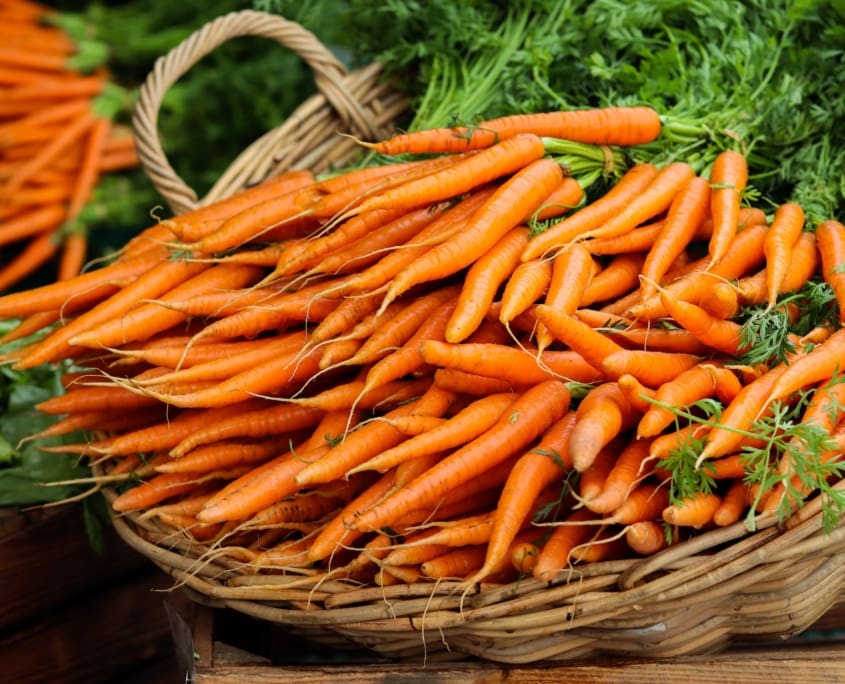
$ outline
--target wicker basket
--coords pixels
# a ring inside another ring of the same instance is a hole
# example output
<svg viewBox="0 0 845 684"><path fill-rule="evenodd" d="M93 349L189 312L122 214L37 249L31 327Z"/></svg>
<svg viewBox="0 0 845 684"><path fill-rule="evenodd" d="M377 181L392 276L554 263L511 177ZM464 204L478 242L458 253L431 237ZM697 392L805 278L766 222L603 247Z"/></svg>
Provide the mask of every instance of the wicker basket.
<svg viewBox="0 0 845 684"><path fill-rule="evenodd" d="M784 640L805 630L845 596L845 527L824 533L820 501L815 498L782 525L770 517L760 519L757 530L750 534L742 522L693 537L650 557L576 565L550 583L527 579L506 585L482 585L466 595L461 584L447 582L362 588L348 582L307 576L257 572L225 548L209 548L184 534L132 513L114 517L115 528L125 542L158 565L202 603L231 609L285 626L310 639L339 646L361 645L383 656L428 661L469 657L504 663L550 662L600 655L664 657L718 652L732 645Z"/></svg>
<svg viewBox="0 0 845 684"><path fill-rule="evenodd" d="M551 583L528 579L504 586L483 585L466 594L460 584L445 582L363 588L349 582L304 575L255 572L232 549L208 547L171 528L132 513L114 517L115 528L126 543L167 572L199 602L232 609L285 626L314 641L340 646L363 646L385 657L432 661L474 657L508 664L561 661L603 654L660 657L718 652L735 643L778 641L802 632L845 595L845 527L824 534L820 500L813 500L783 525L772 518L760 518L756 532L749 533L743 523L701 534L648 558L575 565ZM143 167L175 212L185 211L297 166L318 171L343 162L356 152L355 143L335 136L337 130L372 139L381 137L391 121L405 106L404 99L378 84L378 65L349 73L303 28L274 16L248 10L224 16L210 23L158 61L140 95L134 122ZM163 92L192 64L228 38L248 34L267 36L300 53L314 71L320 94L306 101L286 123L262 137L241 154L201 203L168 164L156 133L156 119ZM94 472L107 474L101 463Z"/></svg>
<svg viewBox="0 0 845 684"><path fill-rule="evenodd" d="M351 72L311 33L298 24L274 14L245 10L223 15L202 27L157 61L141 88L133 117L133 127L142 167L174 212L181 213L215 201L293 168L308 168L317 173L333 167L340 167L362 150L351 137L340 137L338 131L363 139L378 139L393 131L392 121L407 108L406 98L380 82L382 67L377 61ZM272 39L299 55L313 72L318 93L304 101L284 123L259 137L237 157L202 200L175 172L166 158L157 130L158 112L167 90L196 63L226 41L240 36L258 36Z"/></svg>

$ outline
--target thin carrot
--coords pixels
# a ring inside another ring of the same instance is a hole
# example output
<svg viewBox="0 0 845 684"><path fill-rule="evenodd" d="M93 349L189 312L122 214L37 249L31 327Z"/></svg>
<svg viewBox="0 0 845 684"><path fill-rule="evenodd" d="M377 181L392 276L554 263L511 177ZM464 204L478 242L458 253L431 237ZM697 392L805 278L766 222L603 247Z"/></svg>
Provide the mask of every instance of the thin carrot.
<svg viewBox="0 0 845 684"><path fill-rule="evenodd" d="M577 483L577 494L576 499L580 502L591 500L600 494L605 485L606 480L625 444L623 438L619 436L614 438L599 450L589 467L579 473Z"/></svg>
<svg viewBox="0 0 845 684"><path fill-rule="evenodd" d="M536 446L519 457L503 487L493 517L492 527L483 565L471 580L480 581L495 571L505 559L507 552L541 493L546 487L559 480L571 466L567 459L567 445L575 423L575 413L569 411L546 431Z"/></svg>
<svg viewBox="0 0 845 684"><path fill-rule="evenodd" d="M532 133L542 137L562 138L573 141L604 145L624 145L641 144L653 141L661 131L661 121L653 109L646 107L610 107L596 109L559 111L506 116L484 121L470 128L462 127L427 129L397 135L381 142L361 144L382 154L390 155L444 152L456 152L487 147L519 133Z"/></svg>
<svg viewBox="0 0 845 684"><path fill-rule="evenodd" d="M643 299L655 293L658 285L676 258L684 252L704 219L709 208L710 196L709 182L701 176L691 176L679 189L671 203L664 224L647 254L642 267L640 291Z"/></svg>
<svg viewBox="0 0 845 684"><path fill-rule="evenodd" d="M591 522L597 515L585 508L581 508L573 511L563 521L567 524L554 527L550 537L540 549L532 574L535 579L546 581L552 581L564 570L570 565L570 554L574 548L590 538L596 529L589 524L578 524Z"/></svg>
<svg viewBox="0 0 845 684"><path fill-rule="evenodd" d="M197 447L185 455L157 466L156 471L161 472L205 472L232 467L238 465L262 463L282 451L277 439L271 439L259 442L223 442Z"/></svg>
<svg viewBox="0 0 845 684"><path fill-rule="evenodd" d="M573 314L578 307L584 292L591 280L596 266L589 251L579 243L557 253L552 262L552 271L548 288L543 301L544 304L563 314ZM553 337L544 324L539 323L535 334L538 349L542 351L553 342Z"/></svg>
<svg viewBox="0 0 845 684"><path fill-rule="evenodd" d="M714 512L712 519L717 526L725 526L730 525L738 521L741 517L746 508L746 502L748 495L749 486L743 479L739 478L732 482L730 486L722 498L719 505Z"/></svg>
<svg viewBox="0 0 845 684"><path fill-rule="evenodd" d="M454 394L433 386L416 401L404 404L385 414L386 420L367 422L351 432L322 458L296 475L296 481L300 486L304 486L328 482L350 475L350 470L380 453L397 445L406 439L405 435L390 424L390 417L417 413L425 415L443 416L456 398Z"/></svg>
<svg viewBox="0 0 845 684"><path fill-rule="evenodd" d="M606 194L583 207L568 217L554 224L538 235L533 237L523 252L521 259L526 261L543 256L568 244L588 231L601 225L624 208L635 197L639 195L657 174L657 168L650 164L636 164L625 173L617 184L612 187Z"/></svg>
<svg viewBox="0 0 845 684"><path fill-rule="evenodd" d="M743 342L742 329L740 325L734 321L715 317L696 304L676 298L667 290L660 290L661 300L668 313L680 325L687 330L704 344L717 351L733 356L739 355L747 348Z"/></svg>
<svg viewBox="0 0 845 684"><path fill-rule="evenodd" d="M382 473L404 461L431 453L440 452L459 447L478 437L493 426L518 396L514 393L499 393L476 399L440 426L409 439L391 448L386 449L349 471L349 475L362 470L374 469Z"/></svg>
<svg viewBox="0 0 845 684"><path fill-rule="evenodd" d="M821 250L817 243L819 238L815 232L803 231L793 246L790 262L790 267L778 289L778 294L798 290L812 278L817 272ZM749 306L768 302L768 268L764 267L757 273L740 278L736 284L737 297L743 305Z"/></svg>
<svg viewBox="0 0 845 684"><path fill-rule="evenodd" d="M54 138L33 157L22 164L12 176L6 180L3 189L3 196L8 197L16 193L27 180L35 173L46 166L69 146L84 136L95 123L96 117L92 111L88 110L78 115Z"/></svg>
<svg viewBox="0 0 845 684"><path fill-rule="evenodd" d="M30 242L19 252L12 257L10 261L0 265L0 292L17 283L35 272L43 265L49 261L58 250L57 239L55 235L48 232L40 235Z"/></svg>
<svg viewBox="0 0 845 684"><path fill-rule="evenodd" d="M528 160L524 166L513 169L514 175L500 185L487 202L472 215L462 230L440 245L434 247L407 266L394 277L386 292L382 307L415 285L451 275L470 265L492 247L508 232L530 216L541 204L563 177L561 167L551 159L540 158L534 161ZM521 137L514 137L500 144L504 147L511 141L518 141ZM470 162L481 157L482 152ZM524 143L531 144L530 138Z"/></svg>
<svg viewBox="0 0 845 684"><path fill-rule="evenodd" d="M250 410L245 410L229 418L225 418L197 429L169 450L172 458L180 458L197 447L232 438L261 438L273 435L283 437L288 433L294 433L300 430L316 426L325 413L321 410L289 404L279 404L268 407L264 406Z"/></svg>
<svg viewBox="0 0 845 684"><path fill-rule="evenodd" d="M459 344L452 344L427 339L420 344L420 352L425 363L440 368L450 368L507 381L519 386L556 378L588 383L601 379L602 374L577 353L569 350L559 351L548 350L539 354L530 349L520 349L503 344L466 342Z"/></svg>
<svg viewBox="0 0 845 684"><path fill-rule="evenodd" d="M717 263L723 258L740 224L740 200L748 180L748 164L745 155L733 150L726 150L718 155L712 165L710 175L711 192L710 209L713 219L713 232L707 247L711 262Z"/></svg>
<svg viewBox="0 0 845 684"><path fill-rule="evenodd" d="M766 234L763 245L766 262L767 282L767 304L769 309L774 306L781 285L790 267L792 250L802 231L804 224L804 213L801 207L794 203L785 203L778 207L771 224Z"/></svg>
<svg viewBox="0 0 845 684"><path fill-rule="evenodd" d="M552 380L534 386L521 395L493 427L465 446L452 453L401 490L378 505L362 513L355 522L356 527L363 530L378 528L401 516L409 510L436 503L446 492L451 491L507 459L528 444L564 415L569 405L569 392L565 384Z"/></svg>
<svg viewBox="0 0 845 684"><path fill-rule="evenodd" d="M623 350L622 346L614 342L610 338L581 321L573 315L564 315L549 307L544 304L540 304L535 307L536 314L540 322L544 324L552 335L582 357L589 364L601 372L604 359L609 355Z"/></svg>
<svg viewBox="0 0 845 684"><path fill-rule="evenodd" d="M845 226L840 222L833 220L821 221L816 228L815 235L822 266L822 277L832 288L838 305L840 322L845 322Z"/></svg>
<svg viewBox="0 0 845 684"><path fill-rule="evenodd" d="M632 198L618 214L612 216L600 226L581 234L580 239L617 236L626 233L644 222L654 218L668 209L676 195L695 173L691 166L683 162L672 162L659 170L657 174L641 193Z"/></svg>
<svg viewBox="0 0 845 684"><path fill-rule="evenodd" d="M585 506L596 513L605 514L617 510L622 504L627 495L648 472L643 468L649 454L651 441L647 439L639 439L633 441L621 451L603 483L602 491L594 497L583 501Z"/></svg>
<svg viewBox="0 0 845 684"><path fill-rule="evenodd" d="M482 322L500 287L512 272L519 262L519 257L529 238L529 230L523 226L517 226L505 234L485 253L476 259L467 271L455 309L445 331L445 340L451 343L462 342L474 332Z"/></svg>

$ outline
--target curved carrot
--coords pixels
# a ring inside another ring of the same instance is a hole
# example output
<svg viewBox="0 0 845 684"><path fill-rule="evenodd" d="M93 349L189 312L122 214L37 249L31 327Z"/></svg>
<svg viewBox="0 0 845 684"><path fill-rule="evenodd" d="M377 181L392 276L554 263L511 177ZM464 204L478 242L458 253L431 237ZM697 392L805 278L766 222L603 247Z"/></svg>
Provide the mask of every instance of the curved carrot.
<svg viewBox="0 0 845 684"><path fill-rule="evenodd" d="M538 300L542 297L547 290L551 280L552 268L550 261L539 259L520 263L507 280L501 299L501 305L499 309L499 320L506 325L514 318L528 309Z"/></svg>
<svg viewBox="0 0 845 684"><path fill-rule="evenodd" d="M707 179L700 176L692 176L681 186L669 207L665 222L646 256L642 267L640 291L643 299L655 293L664 276L672 264L686 249L703 221L709 208L710 188Z"/></svg>
<svg viewBox="0 0 845 684"><path fill-rule="evenodd" d="M600 271L594 275L587 286L582 290L578 305L580 307L587 307L598 302L604 302L618 298L637 288L645 259L645 255L641 253L625 253L616 256ZM583 244L589 245L589 241Z"/></svg>
<svg viewBox="0 0 845 684"><path fill-rule="evenodd" d="M604 480L602 490L596 496L583 501L584 505L592 511L601 514L611 513L620 507L629 493L644 476L648 474L648 470L644 467L650 452L650 439L636 439L622 449Z"/></svg>
<svg viewBox="0 0 845 684"><path fill-rule="evenodd" d="M842 372L845 367L845 328L840 328L820 344L813 346L811 350L793 358L787 368L783 370L772 385L770 391L769 401L783 399L802 388L832 379L834 375Z"/></svg>
<svg viewBox="0 0 845 684"><path fill-rule="evenodd" d="M703 363L695 365L659 386L654 394L655 401L643 415L637 426L637 436L641 438L656 436L675 421L676 415L671 408L683 408L703 398L718 395L729 401L741 390L741 385L736 375L728 369L711 363Z"/></svg>
<svg viewBox="0 0 845 684"><path fill-rule="evenodd" d="M566 524L555 526L550 536L540 549L532 573L535 579L546 581L554 580L556 576L570 565L570 554L575 547L588 540L595 533L595 528L591 523L598 516L585 507L573 511L562 521Z"/></svg>
<svg viewBox="0 0 845 684"><path fill-rule="evenodd" d="M845 226L838 221L832 220L821 221L816 228L815 234L822 265L822 277L832 288L838 305L840 322L845 322Z"/></svg>
<svg viewBox="0 0 845 684"><path fill-rule="evenodd" d="M563 315L544 304L538 304L535 309L538 320L543 323L552 335L582 357L589 364L601 372L604 358L613 353L623 350L621 346L602 333L595 330L574 316Z"/></svg>
<svg viewBox="0 0 845 684"><path fill-rule="evenodd" d="M789 292L799 289L811 279L817 272L821 251L817 244L819 237L814 233L807 231L803 231L793 246L790 262L790 267L778 289L778 293ZM765 267L756 273L739 279L736 284L736 289L738 298L742 304L748 306L768 302L768 268ZM730 254L724 258L730 258Z"/></svg>
<svg viewBox="0 0 845 684"><path fill-rule="evenodd" d="M708 244L708 252L712 263L718 263L726 253L729 245L737 231L740 223L740 200L748 180L748 166L746 157L742 153L732 150L726 150L718 155L713 163L710 174L711 193L710 208L713 224L712 234Z"/></svg>
<svg viewBox="0 0 845 684"><path fill-rule="evenodd" d="M778 208L766 235L763 245L766 261L767 283L767 302L768 308L773 307L782 283L790 267L791 256L793 248L801 234L804 224L804 213L800 206L794 203L785 203Z"/></svg>
<svg viewBox="0 0 845 684"><path fill-rule="evenodd" d="M675 297L667 290L661 290L660 294L663 305L671 317L682 327L689 332L704 344L713 349L729 355L736 356L742 353L746 347L743 343L741 325L733 321L715 317L699 306Z"/></svg>
<svg viewBox="0 0 845 684"><path fill-rule="evenodd" d="M730 486L722 498L712 517L713 522L718 526L725 526L730 525L738 521L746 508L746 502L748 495L749 486L743 479L739 478L732 482Z"/></svg>
<svg viewBox="0 0 845 684"><path fill-rule="evenodd" d="M636 164L625 173L617 184L612 187L606 194L583 207L568 217L554 224L538 235L533 237L523 252L521 259L526 261L543 256L566 245L588 231L597 227L622 210L631 200L642 192L658 173L657 168L650 164Z"/></svg>
<svg viewBox="0 0 845 684"><path fill-rule="evenodd" d="M607 445L625 429L633 424L636 415L617 383L607 382L590 389L580 402L576 411L576 421L567 446L569 459L576 471L582 472L589 467L601 449Z"/></svg>
<svg viewBox="0 0 845 684"><path fill-rule="evenodd" d="M479 437L451 454L396 493L359 516L355 524L356 528L363 530L379 528L415 508L435 504L444 494L504 461L531 442L564 414L569 406L570 396L565 384L554 380L536 385L524 392L495 425Z"/></svg>
<svg viewBox="0 0 845 684"><path fill-rule="evenodd" d="M519 257L529 239L529 230L523 226L517 226L505 234L484 254L474 261L468 270L454 311L445 331L445 340L451 343L461 342L474 332L482 322L500 287L512 272L519 262Z"/></svg>
<svg viewBox="0 0 845 684"><path fill-rule="evenodd" d="M485 204L472 215L462 230L443 243L434 247L407 266L394 277L386 292L382 307L415 285L452 275L471 264L491 248L505 234L523 221L538 208L562 178L562 168L551 159L540 158L515 169L514 175L502 183Z"/></svg>

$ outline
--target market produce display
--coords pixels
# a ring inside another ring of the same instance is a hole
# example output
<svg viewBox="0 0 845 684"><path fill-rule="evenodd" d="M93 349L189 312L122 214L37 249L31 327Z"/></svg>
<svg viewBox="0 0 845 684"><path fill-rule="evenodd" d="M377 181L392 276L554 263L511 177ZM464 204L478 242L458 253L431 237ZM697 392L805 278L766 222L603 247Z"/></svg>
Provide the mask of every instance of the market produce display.
<svg viewBox="0 0 845 684"><path fill-rule="evenodd" d="M658 114L644 107L500 118L480 127L494 136L427 130L385 142L383 148L431 153L430 159L378 165L322 179L292 171L256 188L149 228L128 243L111 264L64 281L0 298L0 315L10 319L64 313L63 324L3 358L19 370L71 359L81 369L66 378L66 393L38 405L44 412L64 416L49 433L85 429L107 433L97 441L57 447L108 465L108 482L132 485L113 501L113 509L160 517L178 533L242 547L254 566L380 582L442 577L515 581L533 558L537 577L553 577L584 551L592 558L624 553L619 543L633 523L663 524L660 548L696 530L772 513L783 519L809 495L823 490L833 522L845 502L834 486L840 473L836 432L841 408L839 304L832 286L845 239L845 228L831 218L810 232L799 205L785 202L771 216L742 204L745 157L727 150L707 178L685 161L630 166L609 192L581 205L584 191L555 153L572 126L578 145L648 144L662 133ZM752 364L743 359L759 317L788 317L783 347ZM486 517L486 534L452 552L423 541L436 528ZM387 554L408 543L435 555L413 563L394 564ZM811 292L825 301L810 320L796 303ZM459 554L462 565L434 571L439 552ZM542 221L532 218L543 209L559 215ZM512 564L513 543L519 542L519 564ZM564 188L568 200L549 203Z"/></svg>
<svg viewBox="0 0 845 684"><path fill-rule="evenodd" d="M835 554L842 537L842 328L845 229L838 219L843 192L835 171L844 163L834 118L840 103L819 111L812 86L803 84L811 109L801 135L783 131L781 112L757 110L760 88L786 89L775 66L806 63L811 50L804 41L827 5L778 16L755 7L747 13L761 34L748 33L748 72L731 88L699 90L713 64L686 65L670 21L658 29L673 65L690 80L662 97L648 97L646 33L636 75L591 52L593 76L606 69L624 92L569 93L561 86L558 107L513 107L491 91L474 116L446 122L442 111L387 140L359 140L364 164L323 174L301 169L140 230L103 264L47 285L0 296L0 315L11 327L1 360L17 373L48 366L64 368L63 392L36 405L58 421L28 439L85 433L90 437L41 449L45 453L77 455L94 469L94 486L107 488L113 515L144 528L148 545L179 552L184 583L219 562L227 589L259 578L295 593L294 605L326 587L407 588L431 599L444 581L460 602L483 586L518 593L526 580L557 586L594 564L650 558L712 538L728 542L762 529L766 541L817 516ZM501 31L522 27L514 45L529 44L539 8L510 11ZM757 63L765 29L784 39L768 61ZM554 74L535 65L532 82L550 97ZM445 70L428 72L427 95L438 92ZM702 31L744 24L712 22L693 9ZM571 6L545 18L562 31ZM610 579L634 587L637 569ZM835 77L836 66L824 65L816 83ZM830 162L818 176L808 177L820 158ZM613 3L596 2L593 19ZM492 70L489 51L476 63ZM835 42L836 28L819 40Z"/></svg>
<svg viewBox="0 0 845 684"><path fill-rule="evenodd" d="M114 116L132 104L127 94L112 82L104 65L108 52L106 46L81 35L77 38L64 29L58 15L48 7L28 2L10 2L0 5L4 47L0 51L2 70L2 109L0 119L0 247L2 251L0 290L5 291L37 272L61 253L55 277L61 280L77 275L89 257L87 226L84 213L102 174L138 166L133 136L127 128L114 125Z"/></svg>

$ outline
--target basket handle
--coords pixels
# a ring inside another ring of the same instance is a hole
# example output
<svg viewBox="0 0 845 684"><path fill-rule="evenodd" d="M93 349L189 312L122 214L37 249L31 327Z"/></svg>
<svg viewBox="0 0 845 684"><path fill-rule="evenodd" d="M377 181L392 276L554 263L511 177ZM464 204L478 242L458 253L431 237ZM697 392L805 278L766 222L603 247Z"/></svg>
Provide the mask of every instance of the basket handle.
<svg viewBox="0 0 845 684"><path fill-rule="evenodd" d="M230 12L212 20L157 60L140 90L133 114L132 124L142 168L175 213L183 213L215 199L211 192L202 199L178 176L166 157L157 130L158 116L161 103L168 89L195 64L219 46L230 39L243 36L260 36L270 38L296 53L306 62L313 72L317 90L334 109L344 125L371 139L379 136L379 129L372 126L367 112L346 84L349 73L345 67L315 36L300 25L273 14L251 10ZM221 195L218 188L214 195Z"/></svg>

